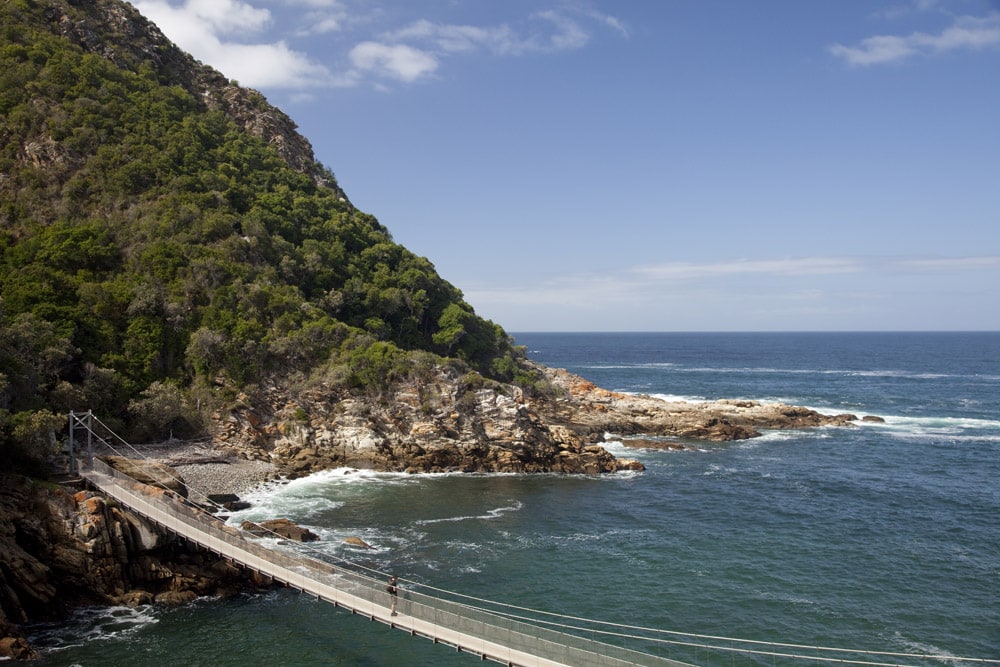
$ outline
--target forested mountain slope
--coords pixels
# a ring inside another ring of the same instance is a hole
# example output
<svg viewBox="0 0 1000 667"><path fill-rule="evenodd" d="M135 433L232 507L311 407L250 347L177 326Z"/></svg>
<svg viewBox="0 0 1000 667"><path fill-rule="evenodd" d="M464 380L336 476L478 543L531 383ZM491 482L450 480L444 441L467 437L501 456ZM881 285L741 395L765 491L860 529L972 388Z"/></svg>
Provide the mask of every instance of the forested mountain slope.
<svg viewBox="0 0 1000 667"><path fill-rule="evenodd" d="M506 382L530 383L532 376L500 326L477 317L458 289L440 278L429 261L402 248L373 216L356 209L288 117L255 91L242 88L179 50L129 5L118 0L3 0L0 4L0 457L20 461L43 458L69 410L92 409L136 438L183 437L205 432L209 413L231 403L243 388L278 376L376 397L397 380L443 365Z"/></svg>

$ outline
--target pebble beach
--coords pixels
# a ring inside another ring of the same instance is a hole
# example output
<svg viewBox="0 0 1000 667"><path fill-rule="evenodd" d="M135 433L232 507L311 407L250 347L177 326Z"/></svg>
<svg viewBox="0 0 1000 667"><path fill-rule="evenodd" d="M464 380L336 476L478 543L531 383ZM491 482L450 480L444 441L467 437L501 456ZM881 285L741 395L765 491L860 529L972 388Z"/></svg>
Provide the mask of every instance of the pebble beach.
<svg viewBox="0 0 1000 667"><path fill-rule="evenodd" d="M192 495L234 494L241 496L274 479L277 475L275 465L266 461L245 459L212 448L204 444L184 444L179 446L173 445L162 445L146 448L141 453L148 458L172 467L179 473Z"/></svg>

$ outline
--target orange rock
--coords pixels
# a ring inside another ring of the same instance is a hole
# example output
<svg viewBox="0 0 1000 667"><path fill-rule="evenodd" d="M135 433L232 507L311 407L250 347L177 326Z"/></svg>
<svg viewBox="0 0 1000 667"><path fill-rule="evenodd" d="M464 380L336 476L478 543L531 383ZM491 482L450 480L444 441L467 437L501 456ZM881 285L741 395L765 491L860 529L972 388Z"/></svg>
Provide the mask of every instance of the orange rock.
<svg viewBox="0 0 1000 667"><path fill-rule="evenodd" d="M102 513L105 506L104 498L95 496L86 499L84 503L84 510L89 514L98 514Z"/></svg>

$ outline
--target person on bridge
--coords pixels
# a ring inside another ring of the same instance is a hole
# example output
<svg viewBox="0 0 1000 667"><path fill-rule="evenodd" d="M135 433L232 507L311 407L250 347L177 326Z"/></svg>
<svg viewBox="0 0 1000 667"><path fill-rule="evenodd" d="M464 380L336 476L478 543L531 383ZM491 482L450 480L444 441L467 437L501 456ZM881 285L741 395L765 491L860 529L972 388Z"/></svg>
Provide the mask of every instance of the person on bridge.
<svg viewBox="0 0 1000 667"><path fill-rule="evenodd" d="M396 606L397 608L398 590L398 578L396 575L392 575L386 588L390 595L390 604L391 616L397 616Z"/></svg>

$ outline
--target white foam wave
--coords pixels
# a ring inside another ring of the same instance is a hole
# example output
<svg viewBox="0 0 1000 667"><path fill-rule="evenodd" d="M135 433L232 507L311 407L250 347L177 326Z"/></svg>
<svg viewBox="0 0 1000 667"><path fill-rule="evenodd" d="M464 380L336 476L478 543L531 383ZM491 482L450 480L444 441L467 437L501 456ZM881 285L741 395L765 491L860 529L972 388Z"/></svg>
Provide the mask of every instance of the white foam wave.
<svg viewBox="0 0 1000 667"><path fill-rule="evenodd" d="M153 607L149 605L137 607L118 606L106 607L87 607L78 609L68 621L34 626L28 629L28 636L31 643L46 651L58 651L80 646L92 641L113 639L125 637L148 625L157 623L158 619L153 614Z"/></svg>
<svg viewBox="0 0 1000 667"><path fill-rule="evenodd" d="M582 365L581 368L596 370L626 370L640 368L650 368L654 369L665 368L676 368L678 364L670 362L642 362L638 363L624 363L590 364Z"/></svg>
<svg viewBox="0 0 1000 667"><path fill-rule="evenodd" d="M744 440L737 441L737 444L744 447L752 447L764 442L783 442L796 440L811 439L826 439L832 436L830 433L818 428L804 430L781 430L763 431L761 435L757 437Z"/></svg>
<svg viewBox="0 0 1000 667"><path fill-rule="evenodd" d="M599 479L603 480L607 479L612 480L627 480L636 478L642 476L645 472L636 470L621 470L609 475L602 475ZM634 456L626 458L635 458Z"/></svg>
<svg viewBox="0 0 1000 667"><path fill-rule="evenodd" d="M831 369L809 368L747 367L711 366L695 366L687 367L672 363L654 364L641 364L603 365L594 365L587 368L602 369L628 369L654 367L662 367L683 373L735 374L777 374L800 375L818 375L852 377L867 377L904 378L920 380L937 380L951 378L974 378L981 381L994 382L1000 381L1000 376L985 374L960 374L894 369Z"/></svg>
<svg viewBox="0 0 1000 667"><path fill-rule="evenodd" d="M702 403L710 402L710 399L703 396L690 396L661 393L654 393L649 395L649 396L668 402Z"/></svg>
<svg viewBox="0 0 1000 667"><path fill-rule="evenodd" d="M318 515L343 506L343 502L326 497L322 492L323 484L307 483L295 484L303 480L296 480L286 485L272 485L258 489L246 495L244 499L252 505L247 509L237 511L230 514L229 523L237 525L244 520L258 521L293 513L296 517L305 518Z"/></svg>
<svg viewBox="0 0 1000 667"><path fill-rule="evenodd" d="M395 552L411 543L412 539L407 539L400 536L381 532L374 528L359 528L350 530L319 527L311 529L320 536L319 542L309 543L313 547L325 552L350 555L348 561L360 555L373 556ZM361 547L346 542L347 538L359 537L368 547Z"/></svg>
<svg viewBox="0 0 1000 667"><path fill-rule="evenodd" d="M601 443L601 446L617 458L636 459L642 462L642 455L645 453L662 452L669 453L683 451L685 450L665 449L661 450L659 449L639 447L632 447L625 445L624 441L608 439ZM642 471L620 471L611 478L628 478L641 475ZM606 438L614 437L610 434L606 434Z"/></svg>
<svg viewBox="0 0 1000 667"><path fill-rule="evenodd" d="M816 605L815 601L809 598L784 592L775 592L760 590L755 590L754 595L757 599L766 600L775 600L780 602L801 605Z"/></svg>
<svg viewBox="0 0 1000 667"><path fill-rule="evenodd" d="M344 502L331 498L331 489L359 484L402 484L413 483L416 476L403 473L389 473L347 468L336 468L315 473L289 481L279 480L264 485L244 495L243 499L251 504L250 508L231 513L229 520L231 524L246 520L256 521L291 514L298 517L307 518L344 506Z"/></svg>
<svg viewBox="0 0 1000 667"><path fill-rule="evenodd" d="M978 440L983 439L993 441L1000 439L1000 420L955 417L899 416L883 416L885 423L871 422L857 422L862 427L885 432L895 437L940 437L954 439Z"/></svg>
<svg viewBox="0 0 1000 667"><path fill-rule="evenodd" d="M909 638L898 631L894 633L894 637L907 651L917 653L923 656L932 656L944 662L959 659L959 656L933 644L922 641Z"/></svg>
<svg viewBox="0 0 1000 667"><path fill-rule="evenodd" d="M523 508L523 503L517 501L512 505L500 507L489 510L485 514L475 515L468 515L430 519L419 520L412 522L417 525L427 525L439 523L467 521L472 520L490 520L502 517L505 513L518 511Z"/></svg>

